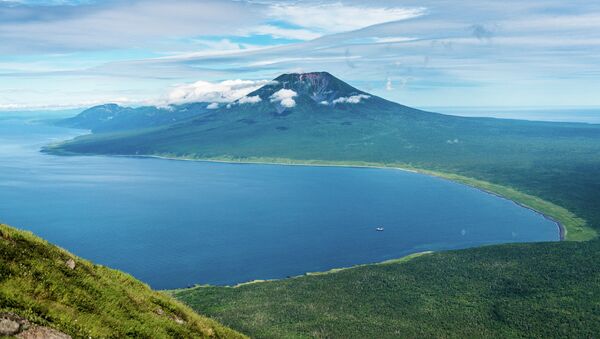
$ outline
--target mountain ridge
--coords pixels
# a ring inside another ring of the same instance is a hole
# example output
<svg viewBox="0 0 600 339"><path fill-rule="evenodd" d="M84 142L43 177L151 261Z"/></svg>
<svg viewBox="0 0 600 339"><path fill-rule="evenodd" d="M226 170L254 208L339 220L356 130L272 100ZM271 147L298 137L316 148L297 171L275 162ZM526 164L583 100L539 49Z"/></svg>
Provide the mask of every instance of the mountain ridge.
<svg viewBox="0 0 600 339"><path fill-rule="evenodd" d="M193 103L163 107L151 106L132 107L124 106L114 103L110 103L94 106L84 110L76 116L52 122L57 126L82 129L88 129L95 133L108 132L123 131L135 129L152 128L175 123L188 119L208 111L208 107L209 103L199 102Z"/></svg>
<svg viewBox="0 0 600 339"><path fill-rule="evenodd" d="M376 110L383 114L395 113L412 114L438 114L419 110L393 102L360 90L346 83L327 72L309 72L307 73L289 73L280 75L265 85L227 104L198 102L162 107L152 106L128 107L113 103L94 106L85 110L76 116L58 121L56 125L65 127L91 129L94 133L127 131L146 128L157 128L173 124L177 124L196 119L200 121L208 117L234 113L279 116L286 116L293 113L307 115L324 115L333 116L342 112L349 114L358 114L365 109Z"/></svg>
<svg viewBox="0 0 600 339"><path fill-rule="evenodd" d="M273 81L225 106L200 112L195 109L201 104L194 104L191 115L178 121L152 126L148 129L131 129L112 135L92 134L45 148L45 152L135 155L154 155L185 156L198 158L217 157L243 158L248 157L266 157L291 158L299 160L323 160L422 163L439 159L473 157L482 160L489 159L491 143L497 157L511 157L513 153L507 145L514 144L514 140L533 137L537 135L570 136L575 133L595 135L595 127L567 124L481 118L458 117L423 111L386 100L355 88L326 72L281 74ZM283 143L294 149L283 148Z"/></svg>
<svg viewBox="0 0 600 339"><path fill-rule="evenodd" d="M391 110L400 107L407 109L413 109L384 99L358 89L348 84L327 72L309 72L307 73L288 73L278 76L270 83L233 102L232 104L227 106L229 109L236 105L244 105L261 104L268 107L274 107L277 114L285 114L300 108L305 111L310 110L325 114L333 109L344 109L352 112L356 108L368 104L377 105L379 109ZM288 106L277 94L280 93L288 99ZM247 98L255 98L252 102L245 102ZM256 102L257 98L261 100Z"/></svg>
<svg viewBox="0 0 600 339"><path fill-rule="evenodd" d="M324 101L331 102L337 98L342 97L348 97L361 94L371 96L366 93L355 88L335 77L327 72L311 72L307 73L289 73L283 74L275 78L270 85L264 86L247 95L248 96L259 95L264 101L267 97L264 92L273 86L276 89L287 89L292 90L299 95L307 95L316 103L320 103Z"/></svg>

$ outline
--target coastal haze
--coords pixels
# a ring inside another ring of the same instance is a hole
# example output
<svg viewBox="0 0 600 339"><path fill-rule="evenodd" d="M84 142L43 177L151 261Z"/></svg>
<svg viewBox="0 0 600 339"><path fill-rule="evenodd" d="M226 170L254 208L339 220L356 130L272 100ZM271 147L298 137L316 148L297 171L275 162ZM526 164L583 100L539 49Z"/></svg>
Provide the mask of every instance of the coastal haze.
<svg viewBox="0 0 600 339"><path fill-rule="evenodd" d="M568 107L564 108L560 107L426 107L423 109L445 114L469 117L489 117L503 119L515 119L537 121L560 122L573 122L595 124L600 124L600 107Z"/></svg>
<svg viewBox="0 0 600 339"><path fill-rule="evenodd" d="M476 189L433 177L391 169L380 169L231 164L99 156L78 156L64 157L48 155L38 152L42 146L78 135L80 131L49 126L23 119L0 121L1 159L0 174L1 221L32 231L54 243L95 262L126 271L157 288L180 288L195 284L233 284L256 279L272 279L396 258L415 252L460 248L507 242L558 241L560 236L557 224L530 210ZM376 227L384 227L385 232L377 232Z"/></svg>

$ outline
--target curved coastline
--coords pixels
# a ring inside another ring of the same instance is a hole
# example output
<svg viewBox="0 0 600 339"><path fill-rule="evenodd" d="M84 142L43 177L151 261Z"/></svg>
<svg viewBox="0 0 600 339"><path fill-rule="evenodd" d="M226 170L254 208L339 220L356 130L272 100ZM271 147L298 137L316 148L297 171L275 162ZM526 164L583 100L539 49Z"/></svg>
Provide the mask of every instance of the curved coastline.
<svg viewBox="0 0 600 339"><path fill-rule="evenodd" d="M597 231L589 227L586 221L565 208L538 197L525 193L513 188L461 175L415 167L407 164L399 163L381 163L361 161L335 161L313 160L299 160L287 158L267 157L246 157L242 158L230 157L196 157L189 155L179 155L167 153L159 154L113 154L91 153L78 153L61 150L48 145L42 148L42 152L56 155L71 156L105 156L161 159L166 160L207 162L237 164L298 166L333 167L362 168L391 169L427 175L441 179L447 180L472 187L481 191L510 201L541 215L552 222L556 223L561 241L585 241L594 239L598 237Z"/></svg>
<svg viewBox="0 0 600 339"><path fill-rule="evenodd" d="M557 225L560 241L573 240L577 239L567 239L568 230L567 226L556 217L546 212L537 209L522 202L477 184L478 182L483 184L496 186L508 189L510 188L471 178L442 172L421 169L408 166L402 166L395 164L390 165L364 162L343 162L312 160L314 161L300 161L291 159L281 158L276 160L270 159L266 159L265 161L249 159L194 158L168 155L109 155L109 156L163 159L164 160L187 161L238 164L271 165L296 166L329 167L363 168L384 169L389 169L421 174L469 186L483 192L511 202L519 206L532 211L551 221ZM538 200L544 203L563 208L534 196L512 189L518 193Z"/></svg>

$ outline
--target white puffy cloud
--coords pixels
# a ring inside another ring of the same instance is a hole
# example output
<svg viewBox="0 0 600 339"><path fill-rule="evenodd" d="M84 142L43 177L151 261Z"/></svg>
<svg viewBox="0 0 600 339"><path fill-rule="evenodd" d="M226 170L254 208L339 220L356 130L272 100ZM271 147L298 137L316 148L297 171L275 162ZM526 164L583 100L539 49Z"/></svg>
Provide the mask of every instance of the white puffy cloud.
<svg viewBox="0 0 600 339"><path fill-rule="evenodd" d="M257 95L253 96L245 96L241 98L238 100L237 101L238 104L253 104L262 101L262 99Z"/></svg>
<svg viewBox="0 0 600 339"><path fill-rule="evenodd" d="M219 108L219 104L215 102L212 103L206 106L208 107L205 108L210 109L215 109Z"/></svg>
<svg viewBox="0 0 600 339"><path fill-rule="evenodd" d="M280 104L282 106L287 108L291 108L295 106L296 104L295 100L293 98L297 96L297 94L295 91L288 89L281 89L272 95L271 94L270 101L272 102L276 102Z"/></svg>
<svg viewBox="0 0 600 339"><path fill-rule="evenodd" d="M359 95L355 95L348 97L340 97L334 100L333 101L334 104L343 103L353 104L357 104L361 102L361 100L370 98L370 95L360 94Z"/></svg>
<svg viewBox="0 0 600 339"><path fill-rule="evenodd" d="M181 85L174 88L168 95L167 100L168 104L177 104L195 102L229 103L245 96L255 90L269 83L269 80L241 80L228 80L216 83L204 81L198 81L194 83Z"/></svg>
<svg viewBox="0 0 600 339"><path fill-rule="evenodd" d="M290 108L295 106L296 104L295 100L290 98L289 98L282 100L280 103L283 107Z"/></svg>

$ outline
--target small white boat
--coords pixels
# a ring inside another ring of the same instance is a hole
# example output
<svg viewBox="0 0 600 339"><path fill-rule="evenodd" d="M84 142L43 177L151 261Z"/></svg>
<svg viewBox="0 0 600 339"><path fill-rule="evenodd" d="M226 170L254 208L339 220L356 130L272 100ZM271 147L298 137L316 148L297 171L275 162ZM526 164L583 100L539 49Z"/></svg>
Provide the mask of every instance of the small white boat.
<svg viewBox="0 0 600 339"><path fill-rule="evenodd" d="M377 231L379 232L384 231L384 227L377 227L376 230Z"/></svg>

